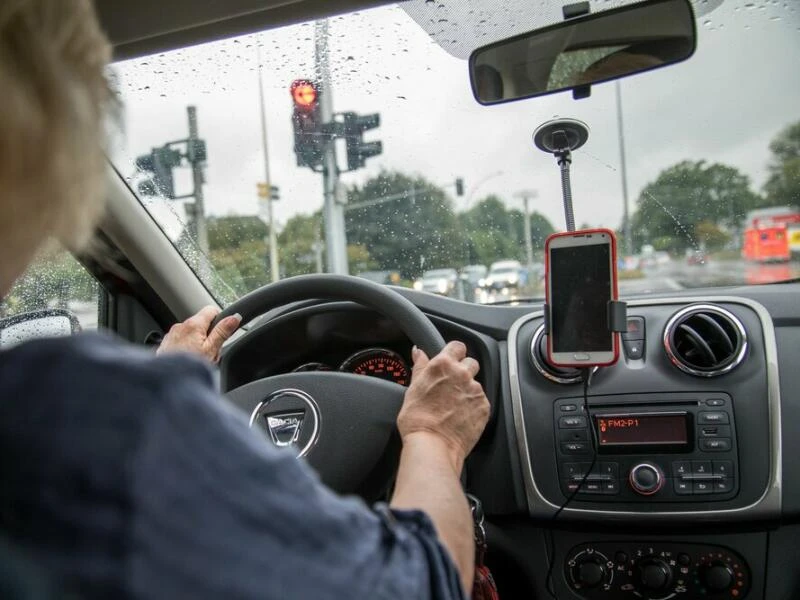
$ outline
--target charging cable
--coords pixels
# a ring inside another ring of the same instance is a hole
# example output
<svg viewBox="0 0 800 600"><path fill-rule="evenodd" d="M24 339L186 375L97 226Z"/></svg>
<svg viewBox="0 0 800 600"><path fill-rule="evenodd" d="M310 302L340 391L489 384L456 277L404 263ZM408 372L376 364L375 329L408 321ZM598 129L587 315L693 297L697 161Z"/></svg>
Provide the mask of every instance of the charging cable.
<svg viewBox="0 0 800 600"><path fill-rule="evenodd" d="M583 383L583 398L582 411L585 416L590 433L592 453L592 459L589 467L583 474L576 487L554 513L551 519L549 530L547 554L548 566L545 585L548 592L553 599L558 600L553 587L553 573L555 565L555 540L553 530L556 521L562 512L572 501L596 466L598 455L598 448L599 444L596 430L592 422L588 406L588 391L595 369L589 367L581 369L581 379Z"/></svg>

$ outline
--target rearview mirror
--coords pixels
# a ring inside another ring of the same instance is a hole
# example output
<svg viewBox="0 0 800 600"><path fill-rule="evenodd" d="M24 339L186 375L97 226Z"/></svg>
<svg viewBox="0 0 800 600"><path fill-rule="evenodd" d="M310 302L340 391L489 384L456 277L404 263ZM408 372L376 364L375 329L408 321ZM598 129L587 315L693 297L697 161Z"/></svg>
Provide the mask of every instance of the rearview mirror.
<svg viewBox="0 0 800 600"><path fill-rule="evenodd" d="M696 46L695 20L689 0L653 0L573 18L546 28L533 31L474 50L469 61L471 81L474 95L479 103L486 105L539 96L566 90L575 90L576 97L587 95L588 86L677 63L687 59L693 54Z"/></svg>
<svg viewBox="0 0 800 600"><path fill-rule="evenodd" d="M67 336L80 332L81 328L77 318L70 311L59 309L44 309L13 316L0 320L0 349L6 349L32 339Z"/></svg>

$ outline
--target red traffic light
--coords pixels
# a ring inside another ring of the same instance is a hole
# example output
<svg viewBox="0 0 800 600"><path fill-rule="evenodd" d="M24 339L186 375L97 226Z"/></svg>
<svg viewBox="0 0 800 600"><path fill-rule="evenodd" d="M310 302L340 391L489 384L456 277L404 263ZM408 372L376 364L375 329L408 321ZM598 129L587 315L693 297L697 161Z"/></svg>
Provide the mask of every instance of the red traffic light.
<svg viewBox="0 0 800 600"><path fill-rule="evenodd" d="M291 86L290 91L296 108L303 110L310 111L315 108L319 97L319 92L316 84L308 80L295 80Z"/></svg>

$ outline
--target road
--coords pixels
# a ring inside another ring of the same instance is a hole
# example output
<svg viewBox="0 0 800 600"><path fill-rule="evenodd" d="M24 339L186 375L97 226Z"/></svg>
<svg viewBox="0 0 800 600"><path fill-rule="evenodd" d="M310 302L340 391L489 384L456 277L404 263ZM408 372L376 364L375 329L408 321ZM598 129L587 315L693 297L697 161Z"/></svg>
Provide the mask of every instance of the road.
<svg viewBox="0 0 800 600"><path fill-rule="evenodd" d="M635 279L620 279L619 284L620 297L665 293L696 288L763 284L776 282L800 277L800 261L777 264L758 264L735 260L726 261L710 260L704 265L690 265L681 260L674 260L666 264L644 270L643 276ZM519 292L501 293L479 292L477 301L483 303L507 303L521 297L544 298L544 285L538 285Z"/></svg>
<svg viewBox="0 0 800 600"><path fill-rule="evenodd" d="M800 262L773 264L764 264L748 263L740 260L722 261L710 260L704 265L689 265L684 261L675 260L667 264L643 271L644 277L639 279L623 280L619 282L620 296L627 296L675 291L696 288L762 284L800 277Z"/></svg>

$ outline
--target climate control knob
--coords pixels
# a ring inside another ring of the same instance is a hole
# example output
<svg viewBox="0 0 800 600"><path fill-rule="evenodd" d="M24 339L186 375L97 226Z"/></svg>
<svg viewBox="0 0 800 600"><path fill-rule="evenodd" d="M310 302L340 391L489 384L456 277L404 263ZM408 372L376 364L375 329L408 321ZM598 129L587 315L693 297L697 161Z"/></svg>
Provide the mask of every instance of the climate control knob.
<svg viewBox="0 0 800 600"><path fill-rule="evenodd" d="M629 474L629 483L633 490L639 494L647 496L657 493L664 486L664 474L658 466L651 463L640 463L633 467Z"/></svg>
<svg viewBox="0 0 800 600"><path fill-rule="evenodd" d="M716 562L704 567L701 571L701 576L704 584L707 589L712 592L719 592L726 591L734 584L734 573L728 565L720 562Z"/></svg>
<svg viewBox="0 0 800 600"><path fill-rule="evenodd" d="M581 584L586 587L594 587L602 583L606 578L606 570L604 564L594 560L585 560L578 563L574 569L574 578L576 582Z"/></svg>
<svg viewBox="0 0 800 600"><path fill-rule="evenodd" d="M672 579L672 573L671 569L667 563L657 558L646 558L639 562L637 566L639 587L647 591L658 591L663 590L668 587Z"/></svg>

